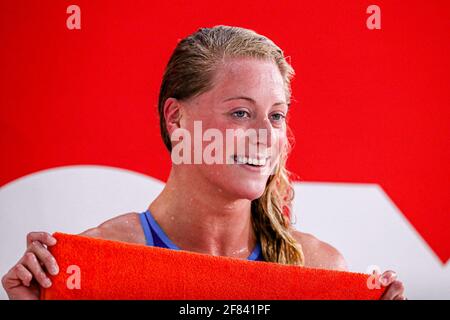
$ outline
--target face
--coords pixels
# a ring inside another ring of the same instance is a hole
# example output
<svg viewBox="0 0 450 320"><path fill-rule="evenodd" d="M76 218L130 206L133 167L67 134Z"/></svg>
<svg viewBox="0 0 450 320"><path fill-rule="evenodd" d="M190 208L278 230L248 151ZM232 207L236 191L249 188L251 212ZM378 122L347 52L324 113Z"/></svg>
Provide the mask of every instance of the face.
<svg viewBox="0 0 450 320"><path fill-rule="evenodd" d="M201 147L203 158L200 164L179 165L177 170L188 170L193 186L200 179L210 185L211 189L228 195L233 198L255 200L263 194L267 180L277 164L286 142L286 125L285 120L288 110L282 76L275 63L251 58L235 58L230 59L216 70L212 89L188 101L181 103L182 107L180 127L188 131L192 142L191 149L192 161L201 148L194 149L195 143ZM220 163L207 164L205 160L210 154ZM200 122L203 135L197 135ZM194 121L198 123L196 130Z"/></svg>

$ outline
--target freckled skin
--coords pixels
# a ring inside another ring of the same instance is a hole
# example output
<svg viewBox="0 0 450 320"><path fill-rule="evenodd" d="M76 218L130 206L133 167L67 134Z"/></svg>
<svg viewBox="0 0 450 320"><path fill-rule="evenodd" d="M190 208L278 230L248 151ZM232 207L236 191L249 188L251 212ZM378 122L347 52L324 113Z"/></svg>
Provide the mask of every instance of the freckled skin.
<svg viewBox="0 0 450 320"><path fill-rule="evenodd" d="M85 231L81 235L118 241L141 244L146 244L145 236L140 223L138 213L128 213L111 219L105 222L99 226ZM293 234L295 238L302 247L305 257L305 266L313 268L330 269L346 271L347 267L342 255L334 248L330 245L317 239L313 235L293 230ZM124 220L129 221L129 225L124 225ZM245 253L243 258L245 259L249 253Z"/></svg>

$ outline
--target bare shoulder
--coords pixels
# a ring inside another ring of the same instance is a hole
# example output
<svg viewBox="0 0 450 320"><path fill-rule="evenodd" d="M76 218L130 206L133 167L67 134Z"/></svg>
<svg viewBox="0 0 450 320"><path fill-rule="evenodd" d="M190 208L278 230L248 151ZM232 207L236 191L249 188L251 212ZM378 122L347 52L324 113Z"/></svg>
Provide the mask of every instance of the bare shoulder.
<svg viewBox="0 0 450 320"><path fill-rule="evenodd" d="M302 247L305 259L305 266L312 268L327 269L344 271L348 271L347 263L341 253L335 248L331 245L325 242L318 239L314 236L310 234L301 232L297 230L293 230L291 233L296 240Z"/></svg>
<svg viewBox="0 0 450 320"><path fill-rule="evenodd" d="M98 226L87 230L81 233L80 235L96 238L133 243L145 244L145 237L140 221L138 213L133 212L129 213L126 213L112 218L102 223Z"/></svg>

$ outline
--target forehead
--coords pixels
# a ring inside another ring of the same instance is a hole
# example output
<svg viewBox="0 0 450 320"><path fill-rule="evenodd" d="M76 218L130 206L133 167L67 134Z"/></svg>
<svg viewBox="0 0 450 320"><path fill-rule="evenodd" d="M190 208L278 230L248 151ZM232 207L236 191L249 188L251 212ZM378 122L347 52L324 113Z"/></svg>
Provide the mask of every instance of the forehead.
<svg viewBox="0 0 450 320"><path fill-rule="evenodd" d="M219 65L215 72L213 79L213 83L212 94L217 98L233 95L243 95L252 96L256 99L285 99L284 81L280 72L276 64L271 61L252 58L235 58L226 60L223 64Z"/></svg>

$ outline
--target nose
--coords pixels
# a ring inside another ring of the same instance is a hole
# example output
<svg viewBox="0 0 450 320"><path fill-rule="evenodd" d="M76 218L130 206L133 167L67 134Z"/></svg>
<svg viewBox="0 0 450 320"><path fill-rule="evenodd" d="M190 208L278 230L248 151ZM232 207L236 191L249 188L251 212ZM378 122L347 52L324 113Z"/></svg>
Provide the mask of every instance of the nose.
<svg viewBox="0 0 450 320"><path fill-rule="evenodd" d="M273 131L272 133L273 128L271 123L269 119L266 117L265 117L257 121L256 122L254 128L257 134L257 138L256 140L258 147L263 148L267 148L267 149L271 147L273 143L272 138L273 140Z"/></svg>

